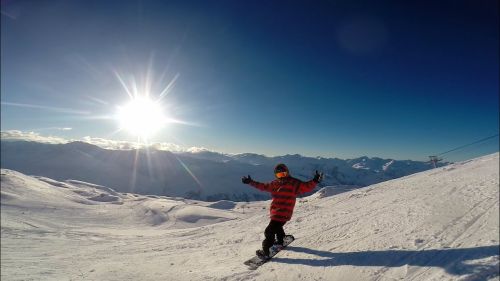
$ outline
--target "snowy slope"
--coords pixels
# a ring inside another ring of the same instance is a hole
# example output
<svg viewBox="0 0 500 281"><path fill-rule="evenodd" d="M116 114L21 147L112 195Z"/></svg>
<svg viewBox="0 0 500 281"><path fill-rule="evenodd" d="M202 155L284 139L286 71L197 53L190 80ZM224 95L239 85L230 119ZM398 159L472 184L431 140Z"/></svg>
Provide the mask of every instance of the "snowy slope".
<svg viewBox="0 0 500 281"><path fill-rule="evenodd" d="M286 231L295 235L297 239L290 247L271 262L254 271L249 270L241 263L251 257L260 244L263 230L268 222L267 209L269 202L239 203L224 201L212 203L157 196L145 196L127 193L118 193L105 187L81 182L61 182L43 178L34 178L9 170L2 170L1 193L1 280L479 280L499 280L499 153L433 170L335 195L327 188L313 195L299 200L293 219L285 227Z"/></svg>
<svg viewBox="0 0 500 281"><path fill-rule="evenodd" d="M250 174L255 179L261 181L274 180L273 169L277 163L286 163L294 176L304 180L310 180L316 169L325 173L324 184L358 187L376 183L431 169L431 163L412 161L398 161L386 159L364 157L348 160L306 157L299 155L290 155L271 157L253 154L226 155L214 152L204 151L176 153L158 150L115 150L105 149L83 142L75 142L64 144L53 144L19 141L1 141L1 167L28 174L47 177L59 180L75 179L107 186L121 192L173 196L212 201L222 200L245 201L268 199L266 195L247 188L240 184L242 176Z"/></svg>

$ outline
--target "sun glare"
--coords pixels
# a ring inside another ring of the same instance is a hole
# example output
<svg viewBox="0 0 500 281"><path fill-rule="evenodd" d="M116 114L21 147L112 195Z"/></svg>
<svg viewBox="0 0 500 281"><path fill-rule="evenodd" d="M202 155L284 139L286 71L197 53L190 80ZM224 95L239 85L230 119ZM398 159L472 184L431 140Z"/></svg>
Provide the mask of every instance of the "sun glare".
<svg viewBox="0 0 500 281"><path fill-rule="evenodd" d="M118 108L118 111L116 117L120 124L120 128L125 130L141 138L146 139L156 133L163 128L167 120L159 103L146 97L135 97L127 104Z"/></svg>

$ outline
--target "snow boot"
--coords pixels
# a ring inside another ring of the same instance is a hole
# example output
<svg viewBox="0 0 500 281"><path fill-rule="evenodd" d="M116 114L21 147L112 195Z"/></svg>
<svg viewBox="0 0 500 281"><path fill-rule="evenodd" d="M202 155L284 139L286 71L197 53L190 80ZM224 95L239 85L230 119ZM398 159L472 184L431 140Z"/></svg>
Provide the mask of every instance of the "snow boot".
<svg viewBox="0 0 500 281"><path fill-rule="evenodd" d="M269 255L264 252L264 250L260 249L256 251L256 254L260 259L265 260L269 259L270 258Z"/></svg>
<svg viewBox="0 0 500 281"><path fill-rule="evenodd" d="M270 249L270 251L277 252L281 251L284 248L283 243L280 243L276 241Z"/></svg>

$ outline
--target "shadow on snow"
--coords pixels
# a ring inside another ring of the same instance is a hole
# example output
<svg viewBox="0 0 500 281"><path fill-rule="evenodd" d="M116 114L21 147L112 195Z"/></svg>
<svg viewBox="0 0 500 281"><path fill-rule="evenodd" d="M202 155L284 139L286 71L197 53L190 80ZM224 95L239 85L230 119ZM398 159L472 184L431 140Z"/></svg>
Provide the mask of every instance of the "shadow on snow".
<svg viewBox="0 0 500 281"><path fill-rule="evenodd" d="M275 258L272 261L291 264L301 264L311 266L337 266L341 265L366 266L399 267L405 265L427 267L440 267L446 270L449 274L458 275L471 274L473 273L481 275L499 275L499 270L498 257L500 254L500 245L495 245L472 248L446 249L416 250L395 250L375 251L353 252L337 253L292 246L287 247L287 251L295 251L318 256L324 259L319 259L315 258L307 259ZM473 260L491 257L497 256L496 264L471 264L467 262Z"/></svg>

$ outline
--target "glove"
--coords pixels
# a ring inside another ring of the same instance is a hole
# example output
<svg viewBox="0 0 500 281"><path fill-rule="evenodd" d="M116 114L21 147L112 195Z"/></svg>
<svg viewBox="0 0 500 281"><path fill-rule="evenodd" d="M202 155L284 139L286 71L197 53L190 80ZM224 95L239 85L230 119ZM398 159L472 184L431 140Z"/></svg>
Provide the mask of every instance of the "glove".
<svg viewBox="0 0 500 281"><path fill-rule="evenodd" d="M247 184L251 183L253 181L251 177L250 176L249 174L248 177L242 177L242 183Z"/></svg>
<svg viewBox="0 0 500 281"><path fill-rule="evenodd" d="M314 182L319 183L320 183L323 177L323 173L318 173L317 169L316 171L313 179Z"/></svg>

